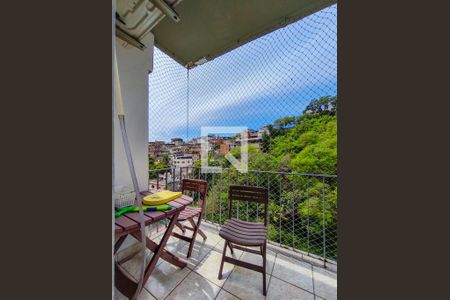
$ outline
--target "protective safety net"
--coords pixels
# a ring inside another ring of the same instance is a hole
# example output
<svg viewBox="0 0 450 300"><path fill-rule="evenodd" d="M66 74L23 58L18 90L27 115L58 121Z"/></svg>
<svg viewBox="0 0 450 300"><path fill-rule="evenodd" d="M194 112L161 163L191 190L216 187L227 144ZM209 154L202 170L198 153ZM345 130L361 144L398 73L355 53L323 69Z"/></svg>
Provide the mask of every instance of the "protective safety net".
<svg viewBox="0 0 450 300"><path fill-rule="evenodd" d="M149 144L150 188L178 189L181 178L196 178L207 179L209 184L206 221L222 224L228 216L228 186L234 184L239 184L268 187L269 191L269 239L274 243L333 263L337 258L337 93L337 6L333 5L239 47L213 60L187 70L157 48L154 55L154 70L149 76ZM202 173L199 152L202 127L219 127L224 127L223 134L213 134L208 137L209 145L208 165L219 166L223 168L221 173ZM262 221L263 207L254 203L242 203L234 207L233 216L247 221ZM228 153L239 159L242 150L249 152L248 172L240 172L224 157ZM231 134L226 130L230 127L246 127L248 142L246 149L242 149L242 141L239 134Z"/></svg>

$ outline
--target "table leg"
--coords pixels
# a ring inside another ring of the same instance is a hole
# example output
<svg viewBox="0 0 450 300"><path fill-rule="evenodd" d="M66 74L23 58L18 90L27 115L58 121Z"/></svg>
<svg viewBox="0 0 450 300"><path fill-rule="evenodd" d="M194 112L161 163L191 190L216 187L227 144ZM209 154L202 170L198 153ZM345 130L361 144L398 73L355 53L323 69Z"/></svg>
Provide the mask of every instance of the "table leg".
<svg viewBox="0 0 450 300"><path fill-rule="evenodd" d="M179 215L179 211L173 215L171 220L166 231L163 236L149 264L146 268L144 278L144 285L156 266L157 261L165 250L164 249L167 242L177 221ZM147 237L146 240L150 240Z"/></svg>
<svg viewBox="0 0 450 300"><path fill-rule="evenodd" d="M180 268L183 268L187 266L187 263L179 258L175 255L163 247L161 252L160 253L160 258ZM161 246L161 242L159 245L152 241L148 238L146 238L146 245L148 249L155 253L159 248ZM164 235L163 240L166 235L167 239L167 241L170 236L173 229L174 228L169 225L169 226ZM140 232L134 232L130 234L139 241L141 241Z"/></svg>
<svg viewBox="0 0 450 300"><path fill-rule="evenodd" d="M124 295L128 298L130 298L136 293L138 286L138 284L135 279L132 278L116 261L115 263L115 285L118 290Z"/></svg>
<svg viewBox="0 0 450 300"><path fill-rule="evenodd" d="M119 237L114 246L114 254L118 251L120 247L123 243L125 240L127 236L128 235L124 235L120 237Z"/></svg>
<svg viewBox="0 0 450 300"><path fill-rule="evenodd" d="M180 259L172 253L164 249L168 240L171 235L180 213L175 213L172 217L170 222L159 244L152 241L146 236L146 247L154 253L148 265L146 266L144 276L144 285L155 268L158 260L160 258L180 268L183 268L187 266L186 262ZM115 262L115 269L116 273L115 278L116 287L125 295L130 298L134 295L137 295L141 292L136 289L138 285L136 281L128 276L126 272L124 272L118 262ZM114 246L114 253L116 253L126 238L126 235L119 237ZM141 240L140 230L128 234L130 234L139 241Z"/></svg>

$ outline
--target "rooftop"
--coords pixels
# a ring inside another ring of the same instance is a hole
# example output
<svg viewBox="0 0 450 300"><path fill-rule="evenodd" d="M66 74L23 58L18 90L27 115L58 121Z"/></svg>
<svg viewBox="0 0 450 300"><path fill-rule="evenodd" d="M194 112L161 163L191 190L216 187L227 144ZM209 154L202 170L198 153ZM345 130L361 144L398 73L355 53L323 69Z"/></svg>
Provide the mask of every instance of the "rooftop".
<svg viewBox="0 0 450 300"><path fill-rule="evenodd" d="M200 237L196 240L193 252L186 268L180 269L162 260L158 260L158 265L147 282L138 299L142 300L161 299L263 299L261 275L256 272L226 263L224 267L224 275L222 280L217 279L223 245L223 240L218 234L217 227L204 222L201 227L208 237L204 242ZM267 278L268 286L266 299L337 299L337 278L336 269L331 266L321 267L319 262L309 257L269 244L267 256ZM118 258L124 260L123 267L136 279L139 274L139 267L141 260L140 252L130 260L125 258L138 249L139 245L132 237L128 237L124 244L117 254ZM167 244L167 248L181 258L186 258L188 244L184 241L171 237ZM242 260L254 263L260 263L260 256L236 250L235 255ZM164 232L164 228L158 233L153 233L152 238L158 242ZM115 299L127 299L116 290ZM147 250L148 260L153 255ZM182 233L177 227L175 231Z"/></svg>

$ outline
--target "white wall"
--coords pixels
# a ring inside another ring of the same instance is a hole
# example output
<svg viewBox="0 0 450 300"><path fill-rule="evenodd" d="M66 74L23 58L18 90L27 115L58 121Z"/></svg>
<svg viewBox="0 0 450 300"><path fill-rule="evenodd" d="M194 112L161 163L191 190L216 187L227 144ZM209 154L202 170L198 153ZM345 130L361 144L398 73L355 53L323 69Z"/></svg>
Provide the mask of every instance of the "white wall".
<svg viewBox="0 0 450 300"><path fill-rule="evenodd" d="M116 38L116 50L119 69L119 74L125 113L126 126L134 163L137 175L140 190L148 190L148 80L148 75L153 67L153 53L154 37L150 32L141 42L148 47L143 51L131 46ZM119 122L116 113L114 113L114 186L115 192L124 186L133 187L123 145Z"/></svg>

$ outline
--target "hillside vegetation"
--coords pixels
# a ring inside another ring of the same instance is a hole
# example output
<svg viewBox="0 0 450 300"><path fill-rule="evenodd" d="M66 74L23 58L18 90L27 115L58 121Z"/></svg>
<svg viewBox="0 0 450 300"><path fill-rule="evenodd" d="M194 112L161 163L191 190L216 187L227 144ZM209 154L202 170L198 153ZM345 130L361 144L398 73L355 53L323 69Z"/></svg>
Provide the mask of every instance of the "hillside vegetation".
<svg viewBox="0 0 450 300"><path fill-rule="evenodd" d="M326 96L312 101L300 116L290 116L277 120L268 127L268 133L263 135L263 142L260 148L248 145L249 161L249 170L268 171L273 172L256 172L238 173L223 156L210 157L209 165L221 166L228 169L222 174L202 174L196 169L195 177L207 179L210 185L207 219L217 223L223 223L226 218L228 196L226 190L230 184L239 184L268 187L269 191L269 239L302 250L320 255L325 254L327 258L337 259L337 178L301 174L318 174L335 175L337 171L337 116L336 111L337 97ZM232 216L252 221L262 221L261 217L263 213L262 206L242 203L233 207ZM235 148L230 152L239 159L241 149Z"/></svg>

